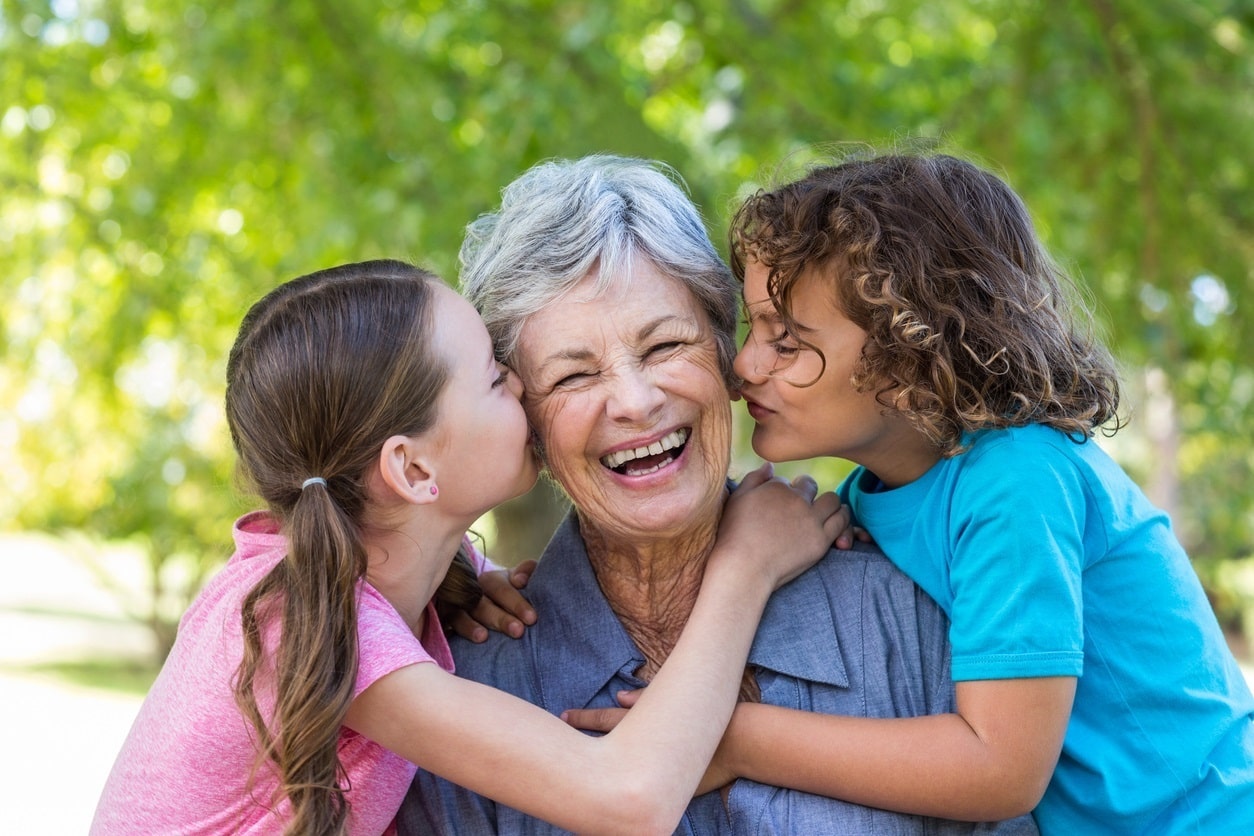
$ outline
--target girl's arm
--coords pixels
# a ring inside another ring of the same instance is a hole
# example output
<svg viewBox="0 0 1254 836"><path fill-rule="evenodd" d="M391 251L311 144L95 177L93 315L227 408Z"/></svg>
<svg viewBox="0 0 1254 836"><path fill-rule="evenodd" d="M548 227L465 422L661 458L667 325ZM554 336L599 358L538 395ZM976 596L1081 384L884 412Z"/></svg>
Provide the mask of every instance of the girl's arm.
<svg viewBox="0 0 1254 836"><path fill-rule="evenodd" d="M957 713L894 719L879 719L826 715L756 704L738 706L703 789L740 777L901 812L972 821L1008 819L1029 812L1037 805L1051 777L1061 749L1075 691L1074 676L958 682L956 686Z"/></svg>
<svg viewBox="0 0 1254 836"><path fill-rule="evenodd" d="M489 687L453 677L431 664L410 665L381 678L353 701L345 724L428 770L510 806L572 830L607 832L671 832L688 804L731 715L752 638L770 593L818 559L847 520L833 494L825 494L810 504L815 491L812 480L793 490L769 476L769 470L752 473L732 497L696 603L679 641L630 716L603 738L588 737L537 707Z"/></svg>

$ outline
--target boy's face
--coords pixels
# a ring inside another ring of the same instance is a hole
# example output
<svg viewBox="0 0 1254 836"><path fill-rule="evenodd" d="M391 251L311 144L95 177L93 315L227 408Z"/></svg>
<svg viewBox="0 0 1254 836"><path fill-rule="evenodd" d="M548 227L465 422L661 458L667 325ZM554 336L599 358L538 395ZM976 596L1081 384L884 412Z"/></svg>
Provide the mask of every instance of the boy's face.
<svg viewBox="0 0 1254 836"><path fill-rule="evenodd" d="M860 392L851 381L868 334L839 311L829 287L832 278L815 272L807 273L795 285L792 296L792 315L802 331L790 335L767 292L768 269L752 259L745 267L744 299L749 319L750 333L735 360L735 370L744 380L741 392L755 425L751 443L756 453L769 461L785 461L835 455L866 466L890 486L914 480L937 460L926 439L900 414L877 403L874 388ZM797 336L823 353L800 345Z"/></svg>

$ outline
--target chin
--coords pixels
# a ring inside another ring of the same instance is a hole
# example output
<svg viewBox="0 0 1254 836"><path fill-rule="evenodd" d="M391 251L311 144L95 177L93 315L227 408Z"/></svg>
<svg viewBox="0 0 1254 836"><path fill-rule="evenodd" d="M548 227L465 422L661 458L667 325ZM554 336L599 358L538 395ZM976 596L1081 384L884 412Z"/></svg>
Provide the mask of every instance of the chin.
<svg viewBox="0 0 1254 836"><path fill-rule="evenodd" d="M752 448L757 456L766 461L777 463L802 460L813 456L800 451L791 450L786 446L772 444L766 441L760 441L755 437L752 442Z"/></svg>
<svg viewBox="0 0 1254 836"><path fill-rule="evenodd" d="M751 441L751 445L753 450L756 455L767 461L774 462L782 461L777 456L778 452L768 440L760 436L760 431L755 431L752 436Z"/></svg>
<svg viewBox="0 0 1254 836"><path fill-rule="evenodd" d="M507 500L519 497L529 492L535 485L538 479L538 470L533 464L529 462L523 468L513 483L514 488Z"/></svg>
<svg viewBox="0 0 1254 836"><path fill-rule="evenodd" d="M641 537L675 536L716 516L725 496L723 484L721 481L716 488L708 491L671 491L646 497L640 496L629 497L607 509L616 527L636 531Z"/></svg>

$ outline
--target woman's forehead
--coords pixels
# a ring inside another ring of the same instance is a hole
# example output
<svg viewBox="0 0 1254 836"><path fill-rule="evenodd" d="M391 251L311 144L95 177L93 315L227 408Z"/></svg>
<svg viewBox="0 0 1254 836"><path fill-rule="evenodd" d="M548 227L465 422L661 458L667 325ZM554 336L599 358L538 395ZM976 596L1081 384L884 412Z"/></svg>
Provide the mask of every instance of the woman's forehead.
<svg viewBox="0 0 1254 836"><path fill-rule="evenodd" d="M704 325L705 317L693 294L679 281L663 274L651 266L641 270L639 265L629 274L616 276L607 284L598 281L595 276L587 276L569 292L529 318L523 326L519 348L520 354L527 356L538 347L579 336L603 332L606 327L614 326L625 333L645 335L666 326Z"/></svg>

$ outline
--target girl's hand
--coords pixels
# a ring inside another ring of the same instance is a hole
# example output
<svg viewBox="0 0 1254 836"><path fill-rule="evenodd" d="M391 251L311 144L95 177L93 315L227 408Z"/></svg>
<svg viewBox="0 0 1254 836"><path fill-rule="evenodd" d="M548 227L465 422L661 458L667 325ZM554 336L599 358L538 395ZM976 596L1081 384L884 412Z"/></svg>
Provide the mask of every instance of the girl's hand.
<svg viewBox="0 0 1254 836"><path fill-rule="evenodd" d="M767 463L748 474L728 499L718 533L718 539L710 560L710 567L721 561L734 560L756 566L779 586L791 580L823 557L841 533L850 529L850 512L833 492L818 493L816 484L810 476L799 476L790 483L774 476L772 466Z"/></svg>
<svg viewBox="0 0 1254 836"><path fill-rule="evenodd" d="M511 570L502 569L485 572L478 577L484 594L473 611L460 610L445 625L446 631L453 632L476 643L487 640L489 628L516 639L522 636L526 625L534 624L538 615L519 591L526 586L537 565L535 560L526 560Z"/></svg>

